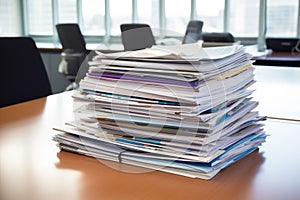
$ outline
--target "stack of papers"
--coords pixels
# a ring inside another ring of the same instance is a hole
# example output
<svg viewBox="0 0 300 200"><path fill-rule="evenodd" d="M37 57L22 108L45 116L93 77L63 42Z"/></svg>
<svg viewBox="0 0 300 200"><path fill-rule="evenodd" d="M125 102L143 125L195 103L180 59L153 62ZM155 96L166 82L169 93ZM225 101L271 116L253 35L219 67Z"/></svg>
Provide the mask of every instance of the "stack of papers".
<svg viewBox="0 0 300 200"><path fill-rule="evenodd" d="M90 63L90 68L84 79L81 80L79 89L75 91L73 95L76 106L74 110L76 121L67 122L65 127L55 127L56 134L53 138L61 149L98 158L172 173L195 178L210 179L221 170L254 151L265 141L266 136L261 121L265 119L255 109L258 103L250 98L253 91L249 88L254 82L253 66L250 60L251 56L245 52L244 46L234 46L202 48L200 43L173 46L155 46L143 50L105 54L98 52Z"/></svg>

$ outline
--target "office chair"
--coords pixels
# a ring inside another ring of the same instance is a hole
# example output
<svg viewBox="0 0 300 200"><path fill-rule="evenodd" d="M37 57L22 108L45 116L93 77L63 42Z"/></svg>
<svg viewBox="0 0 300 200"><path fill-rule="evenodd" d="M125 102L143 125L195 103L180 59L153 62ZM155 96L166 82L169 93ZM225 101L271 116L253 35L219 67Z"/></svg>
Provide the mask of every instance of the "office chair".
<svg viewBox="0 0 300 200"><path fill-rule="evenodd" d="M59 66L59 72L64 74L69 81L71 81L71 84L65 89L68 90L74 89L78 87L78 81L76 81L76 77L79 69L81 65L88 53L87 49L86 48L86 44L83 36L78 25L79 24L75 24L69 23L67 24L57 24L56 27L59 38L60 41L62 45L63 51L61 54L62 60Z"/></svg>
<svg viewBox="0 0 300 200"><path fill-rule="evenodd" d="M182 43L183 44L192 43L197 42L200 38L201 40L202 28L204 23L202 22L204 21L196 20L192 20L188 23L187 27Z"/></svg>
<svg viewBox="0 0 300 200"><path fill-rule="evenodd" d="M266 45L267 49L270 49L275 52L297 52L297 49L299 49L300 38L291 38L293 37L287 38L282 38L274 37L270 38L266 38ZM299 50L298 51L299 53Z"/></svg>
<svg viewBox="0 0 300 200"><path fill-rule="evenodd" d="M7 106L50 95L52 92L48 76L43 62L40 54L34 42L31 38L27 37L1 37L0 40L0 66L1 64L0 71L1 77L0 81L1 87L0 107Z"/></svg>
<svg viewBox="0 0 300 200"><path fill-rule="evenodd" d="M124 50L127 51L137 50L152 47L150 46L155 45L155 39L154 37L150 26L146 24L129 23L127 24L120 24L122 42L124 47Z"/></svg>
<svg viewBox="0 0 300 200"><path fill-rule="evenodd" d="M210 33L204 33L202 34L202 38L204 42L217 42L224 43L228 42L226 43L231 43L235 42L235 40L232 34L228 32L214 32Z"/></svg>

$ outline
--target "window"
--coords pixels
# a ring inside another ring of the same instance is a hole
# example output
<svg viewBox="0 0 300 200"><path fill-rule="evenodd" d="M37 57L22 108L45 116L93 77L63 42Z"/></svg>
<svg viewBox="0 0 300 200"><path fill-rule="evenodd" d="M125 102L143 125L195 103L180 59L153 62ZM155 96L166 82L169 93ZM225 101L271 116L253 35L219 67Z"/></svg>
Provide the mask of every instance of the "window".
<svg viewBox="0 0 300 200"><path fill-rule="evenodd" d="M53 42L58 41L55 29L56 23L78 23L87 42L99 42L100 38L107 46L111 43L120 43L120 24L137 22L140 23L146 23L150 25L156 38L160 39L164 37L181 37L185 34L186 27L190 19L204 21L203 32L222 32L226 31L230 32L238 39L249 44L253 44L257 41L263 41L264 33L266 31L266 37L300 37L300 23L299 6L300 0L201 0L89 0L0 0L0 15L1 19L6 19L0 21L0 36L17 36L19 35L30 36L41 42ZM266 23L258 23L262 14L266 19ZM259 13L265 11L265 13Z"/></svg>
<svg viewBox="0 0 300 200"><path fill-rule="evenodd" d="M104 21L105 15L105 1L103 0L82 0L82 5L83 29L82 31L84 35L94 35L98 36L101 35L105 35L105 19Z"/></svg>
<svg viewBox="0 0 300 200"><path fill-rule="evenodd" d="M51 0L42 0L44 1L36 0L28 0L27 8L28 10L28 16L29 34L34 35L53 35L53 31L52 12L52 5Z"/></svg>
<svg viewBox="0 0 300 200"><path fill-rule="evenodd" d="M250 0L252 1L244 0L230 0L229 10L229 14L228 29L234 36L251 37L255 37L258 35L259 19L259 0Z"/></svg>
<svg viewBox="0 0 300 200"><path fill-rule="evenodd" d="M77 23L77 8L76 1L72 0L58 0L58 23Z"/></svg>
<svg viewBox="0 0 300 200"><path fill-rule="evenodd" d="M120 28L120 24L127 23L131 23L132 21L132 0L121 0L123 1L117 0L110 0L110 7L111 25L111 34L114 36L118 35L119 37L121 33Z"/></svg>
<svg viewBox="0 0 300 200"><path fill-rule="evenodd" d="M159 0L138 0L137 3L137 21L140 23L146 23L150 25L152 29L159 29Z"/></svg>
<svg viewBox="0 0 300 200"><path fill-rule="evenodd" d="M298 8L299 1L297 0L268 0L267 5L267 36L284 37L295 37L297 34L297 21L298 11L299 13Z"/></svg>
<svg viewBox="0 0 300 200"><path fill-rule="evenodd" d="M21 34L20 27L20 22L18 14L17 15L18 11L17 0L1 0L0 7L0 35L3 36L17 36Z"/></svg>
<svg viewBox="0 0 300 200"><path fill-rule="evenodd" d="M166 26L167 34L165 35L174 36L182 36L185 32L188 23L190 19L191 7L191 1L173 0L165 0L165 4L166 22Z"/></svg>
<svg viewBox="0 0 300 200"><path fill-rule="evenodd" d="M198 19L204 22L203 29L204 32L222 32L224 29L224 9L225 1L215 0L208 0L210 1L204 0L197 0L196 3L196 13L197 19Z"/></svg>

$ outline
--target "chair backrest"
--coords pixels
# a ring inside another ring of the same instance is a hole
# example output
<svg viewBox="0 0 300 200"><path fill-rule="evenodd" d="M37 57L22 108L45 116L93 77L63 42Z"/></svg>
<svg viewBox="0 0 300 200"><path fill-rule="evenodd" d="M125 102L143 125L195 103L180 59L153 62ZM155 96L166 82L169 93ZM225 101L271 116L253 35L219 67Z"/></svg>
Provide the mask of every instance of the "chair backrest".
<svg viewBox="0 0 300 200"><path fill-rule="evenodd" d="M46 96L52 94L51 88L48 76L43 62L40 54L34 42L31 38L27 37L0 37L0 66L0 72L1 76L0 81L1 87L0 107L2 107L26 101Z"/></svg>
<svg viewBox="0 0 300 200"><path fill-rule="evenodd" d="M204 33L202 34L202 38L204 42L212 42L219 43L217 42L224 43L233 43L235 40L232 34L228 32L213 32L211 33Z"/></svg>
<svg viewBox="0 0 300 200"><path fill-rule="evenodd" d="M300 38L277 38L274 37L270 38L266 38L266 45L267 49L270 49L275 52L292 52L294 48L299 48L299 44Z"/></svg>
<svg viewBox="0 0 300 200"><path fill-rule="evenodd" d="M72 23L69 23L65 24L57 24L56 27L59 38L60 41L64 50L68 49L73 51L76 52L86 52L86 43L78 25L79 24Z"/></svg>
<svg viewBox="0 0 300 200"><path fill-rule="evenodd" d="M155 39L152 32L151 27L147 24L128 23L128 24L120 24L122 42L124 47L125 52L126 51L137 50L146 48L150 47L155 44Z"/></svg>
<svg viewBox="0 0 300 200"><path fill-rule="evenodd" d="M184 44L189 43L193 43L198 41L201 38L203 23L204 25L203 21L197 20L192 20L188 23L187 27L182 43Z"/></svg>

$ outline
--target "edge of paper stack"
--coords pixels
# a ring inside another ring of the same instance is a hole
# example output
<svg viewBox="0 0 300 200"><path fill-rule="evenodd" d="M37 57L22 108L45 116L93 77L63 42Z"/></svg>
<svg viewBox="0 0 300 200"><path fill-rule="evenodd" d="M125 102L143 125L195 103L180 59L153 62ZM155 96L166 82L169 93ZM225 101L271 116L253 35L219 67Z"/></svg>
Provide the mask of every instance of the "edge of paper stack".
<svg viewBox="0 0 300 200"><path fill-rule="evenodd" d="M93 157L167 172L194 178L211 179L222 169L234 163L257 149L265 140L267 136L264 131L262 120L266 119L254 110L259 103L251 99L252 92L251 85L255 84L251 55L247 54L243 46L234 46L203 48L198 43L172 46L155 46L143 50L105 54L99 52L89 63L89 70L85 77L80 81L80 86L73 94L75 108L74 112L76 119L62 127L54 127L55 133L53 140L57 142L60 149Z"/></svg>

